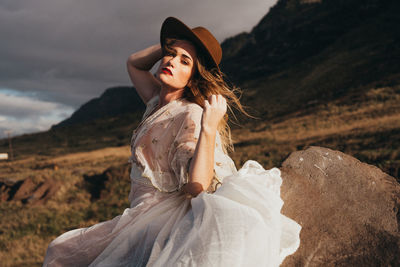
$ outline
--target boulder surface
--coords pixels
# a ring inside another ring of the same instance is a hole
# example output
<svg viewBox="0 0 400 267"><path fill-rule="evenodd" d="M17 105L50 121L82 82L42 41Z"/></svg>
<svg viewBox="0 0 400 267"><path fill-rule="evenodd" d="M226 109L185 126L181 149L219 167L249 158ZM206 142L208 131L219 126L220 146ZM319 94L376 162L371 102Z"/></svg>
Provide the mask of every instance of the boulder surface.
<svg viewBox="0 0 400 267"><path fill-rule="evenodd" d="M303 227L300 234L301 242L299 249L292 255L286 258L281 266L400 266L400 186L396 179L383 172L378 168L361 162L353 157L338 151L320 147L311 147L305 150L294 152L284 161L281 168L283 183L281 189L281 196L284 201L282 213L298 222Z"/></svg>

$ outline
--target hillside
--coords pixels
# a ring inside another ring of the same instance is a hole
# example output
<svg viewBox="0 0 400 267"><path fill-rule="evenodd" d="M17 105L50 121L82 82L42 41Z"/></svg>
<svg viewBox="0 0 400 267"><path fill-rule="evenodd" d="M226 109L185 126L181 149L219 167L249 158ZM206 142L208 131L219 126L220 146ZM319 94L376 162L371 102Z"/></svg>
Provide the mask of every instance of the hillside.
<svg viewBox="0 0 400 267"><path fill-rule="evenodd" d="M263 119L270 119L318 104L324 104L339 99L343 102L352 103L354 97L376 87L392 86L400 83L398 63L400 56L400 20L399 16L400 8L398 1L360 0L345 1L341 0L326 0L319 3L303 4L298 0L280 0L250 33L244 33L225 40L222 45L224 53L222 68L234 82L240 84L246 91L243 101L252 106L257 106Z"/></svg>

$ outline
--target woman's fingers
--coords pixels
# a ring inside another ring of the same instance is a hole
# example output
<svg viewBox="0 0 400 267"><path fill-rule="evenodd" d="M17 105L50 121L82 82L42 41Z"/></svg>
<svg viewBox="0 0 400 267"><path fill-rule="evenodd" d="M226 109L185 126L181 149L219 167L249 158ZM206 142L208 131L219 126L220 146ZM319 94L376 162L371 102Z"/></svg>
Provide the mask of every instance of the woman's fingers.
<svg viewBox="0 0 400 267"><path fill-rule="evenodd" d="M226 99L221 95L210 95L208 98L208 103L209 101L210 105L217 104L226 104Z"/></svg>
<svg viewBox="0 0 400 267"><path fill-rule="evenodd" d="M212 129L216 130L218 125L220 121L223 117L226 112L227 108L227 106L226 99L221 95L210 95L207 100L204 101L204 109L202 119L202 126L204 126L208 128L208 129Z"/></svg>
<svg viewBox="0 0 400 267"><path fill-rule="evenodd" d="M204 101L205 108L209 108L210 106L210 102L207 100Z"/></svg>
<svg viewBox="0 0 400 267"><path fill-rule="evenodd" d="M214 104L217 103L217 95L212 95L212 100Z"/></svg>

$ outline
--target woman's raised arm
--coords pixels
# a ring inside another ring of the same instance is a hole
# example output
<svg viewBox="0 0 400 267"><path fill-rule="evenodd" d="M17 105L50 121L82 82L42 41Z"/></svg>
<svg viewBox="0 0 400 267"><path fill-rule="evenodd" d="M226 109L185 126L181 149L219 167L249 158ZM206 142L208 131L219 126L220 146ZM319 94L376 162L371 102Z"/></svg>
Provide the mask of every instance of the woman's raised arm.
<svg viewBox="0 0 400 267"><path fill-rule="evenodd" d="M131 80L134 86L144 103L146 103L155 95L159 93L160 89L160 83L153 75L150 71L154 64L162 58L162 50L160 44L157 44L132 54L128 57L127 62L127 70L129 74Z"/></svg>
<svg viewBox="0 0 400 267"><path fill-rule="evenodd" d="M199 137L193 157L190 163L188 183L181 188L186 193L192 196L196 196L200 193L208 188L214 175L214 156L216 133L218 125L226 112L227 108L226 99L220 95L211 95L207 101L206 99L201 124L201 128Z"/></svg>

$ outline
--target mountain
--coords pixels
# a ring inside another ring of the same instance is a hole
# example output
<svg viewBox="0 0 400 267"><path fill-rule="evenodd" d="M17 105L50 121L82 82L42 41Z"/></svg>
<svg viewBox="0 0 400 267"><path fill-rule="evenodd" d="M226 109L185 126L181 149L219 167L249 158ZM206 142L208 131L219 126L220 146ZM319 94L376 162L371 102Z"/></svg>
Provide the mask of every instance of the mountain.
<svg viewBox="0 0 400 267"><path fill-rule="evenodd" d="M110 117L115 117L123 114L139 112L143 112L145 108L143 101L142 101L134 88L134 87L122 86L118 87L109 88L99 97L91 100L83 105L71 115L71 117L51 127L55 129L62 127L67 127L73 125L81 124L100 119Z"/></svg>

